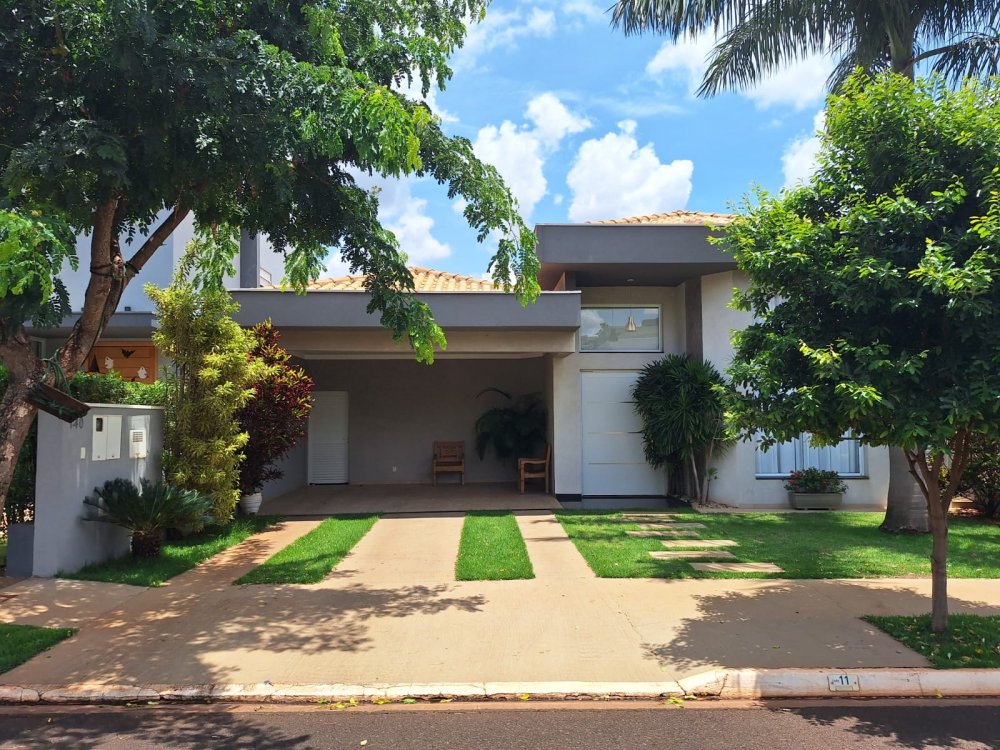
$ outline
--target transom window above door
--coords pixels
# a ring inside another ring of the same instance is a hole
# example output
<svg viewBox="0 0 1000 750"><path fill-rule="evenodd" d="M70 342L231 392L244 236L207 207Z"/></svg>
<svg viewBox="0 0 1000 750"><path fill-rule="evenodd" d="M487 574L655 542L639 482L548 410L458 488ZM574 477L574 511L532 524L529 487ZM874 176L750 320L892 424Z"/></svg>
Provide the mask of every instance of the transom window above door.
<svg viewBox="0 0 1000 750"><path fill-rule="evenodd" d="M580 344L580 351L585 352L615 351L620 352L657 352L662 350L660 330L660 307L628 306L584 306L581 311Z"/></svg>

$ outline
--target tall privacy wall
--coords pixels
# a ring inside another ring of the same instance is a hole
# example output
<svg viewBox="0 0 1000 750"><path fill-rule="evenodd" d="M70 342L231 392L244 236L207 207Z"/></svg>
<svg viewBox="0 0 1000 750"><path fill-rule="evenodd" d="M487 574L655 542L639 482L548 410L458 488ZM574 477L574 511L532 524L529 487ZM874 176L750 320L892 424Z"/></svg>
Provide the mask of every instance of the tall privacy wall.
<svg viewBox="0 0 1000 750"><path fill-rule="evenodd" d="M39 412L33 571L34 576L52 576L59 572L73 572L88 564L121 556L129 552L130 532L114 525L84 520L86 509L82 500L107 480L125 478L137 483L143 478L155 481L160 477L163 425L163 407L108 405L92 405L90 413L70 425L46 413Z"/></svg>

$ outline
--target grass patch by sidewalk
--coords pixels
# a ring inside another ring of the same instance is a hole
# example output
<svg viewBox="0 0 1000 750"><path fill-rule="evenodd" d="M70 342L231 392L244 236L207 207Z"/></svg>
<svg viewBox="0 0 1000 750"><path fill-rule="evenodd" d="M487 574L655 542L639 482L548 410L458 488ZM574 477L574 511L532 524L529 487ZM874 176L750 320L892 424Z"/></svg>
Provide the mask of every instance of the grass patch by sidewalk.
<svg viewBox="0 0 1000 750"><path fill-rule="evenodd" d="M23 663L74 634L75 630L71 628L47 628L32 626L0 623L0 673L6 672Z"/></svg>
<svg viewBox="0 0 1000 750"><path fill-rule="evenodd" d="M534 574L523 537L513 514L508 511L479 511L468 513L465 518L456 565L456 579L462 581L532 579Z"/></svg>
<svg viewBox="0 0 1000 750"><path fill-rule="evenodd" d="M312 531L298 539L234 582L239 585L252 584L318 583L324 579L330 572L350 551L371 528L378 519L378 515L345 515L327 518Z"/></svg>
<svg viewBox="0 0 1000 750"><path fill-rule="evenodd" d="M626 531L639 529L637 524L612 522L618 513L586 511L558 511L556 515L596 575L613 578L781 578L805 579L900 577L930 577L931 535L891 535L877 529L884 516L879 513L696 513L688 508L671 510L680 520L705 524L706 528L697 530L701 539L730 539L739 546L726 548L741 562L771 562L782 568L785 573L714 573L695 571L685 560L655 560L647 552L664 549L660 539L628 537ZM1000 537L995 526L970 518L951 518L950 525L949 575L954 578L1000 578Z"/></svg>
<svg viewBox="0 0 1000 750"><path fill-rule="evenodd" d="M937 634L930 631L930 615L912 616L867 616L863 618L906 646L928 658L936 668L1000 668L1000 616L986 616L959 614L949 616L949 628L945 633Z"/></svg>
<svg viewBox="0 0 1000 750"><path fill-rule="evenodd" d="M180 540L164 542L160 556L156 558L136 559L129 556L106 562L88 566L74 573L60 573L59 577L71 579L108 582L150 587L160 586L167 580L189 570L204 561L277 523L281 519L265 516L238 517L226 526L209 528Z"/></svg>

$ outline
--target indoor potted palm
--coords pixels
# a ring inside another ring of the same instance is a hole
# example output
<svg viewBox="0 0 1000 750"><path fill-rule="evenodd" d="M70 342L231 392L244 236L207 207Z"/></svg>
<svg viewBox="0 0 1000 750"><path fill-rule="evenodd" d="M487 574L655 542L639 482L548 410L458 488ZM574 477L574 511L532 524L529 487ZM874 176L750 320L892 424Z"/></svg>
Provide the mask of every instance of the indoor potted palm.
<svg viewBox="0 0 1000 750"><path fill-rule="evenodd" d="M848 487L836 471L813 468L808 468L803 470L793 471L785 482L784 487L788 491L790 506L796 509L831 509L841 507L844 493Z"/></svg>

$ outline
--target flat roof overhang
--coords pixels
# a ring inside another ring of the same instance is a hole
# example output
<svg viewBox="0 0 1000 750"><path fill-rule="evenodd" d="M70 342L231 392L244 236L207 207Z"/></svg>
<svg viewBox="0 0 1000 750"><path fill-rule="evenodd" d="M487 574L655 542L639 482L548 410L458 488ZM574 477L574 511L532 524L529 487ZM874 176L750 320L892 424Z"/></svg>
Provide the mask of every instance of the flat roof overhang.
<svg viewBox="0 0 1000 750"><path fill-rule="evenodd" d="M731 256L708 242L709 236L720 236L719 232L708 227L676 225L604 224L539 224L535 230L539 240L538 253L541 267L538 280L544 289L555 287L564 273L573 273L575 287L639 285L643 286L675 286L696 277L737 269L736 263Z"/></svg>
<svg viewBox="0 0 1000 750"><path fill-rule="evenodd" d="M112 314L104 328L101 339L148 339L157 326L155 313L149 311L123 311ZM39 338L56 338L68 336L80 317L80 313L71 313L62 319L58 326L49 328L33 328L30 324L26 326L29 335Z"/></svg>
<svg viewBox="0 0 1000 750"><path fill-rule="evenodd" d="M415 294L416 298L429 306L438 324L445 330L477 330L576 331L580 324L580 296L578 292L545 292L533 303L522 307L513 294L482 292L436 292ZM248 326L269 318L279 328L364 330L381 329L380 315L366 312L370 297L367 292L315 290L304 294L274 290L244 290L233 290L232 297L241 307L235 318L241 325Z"/></svg>

